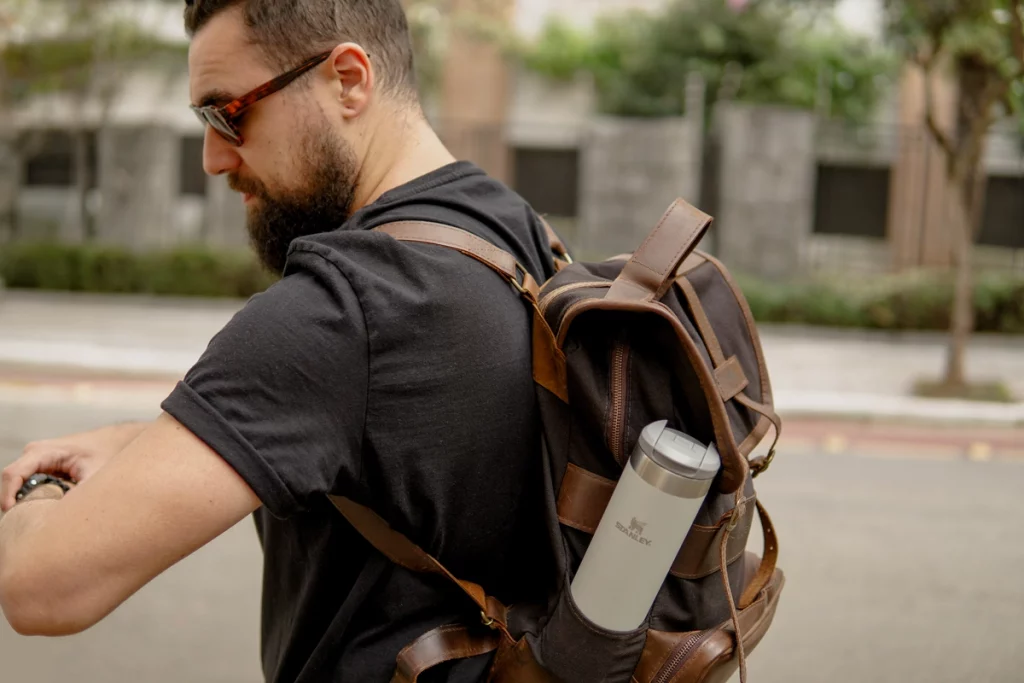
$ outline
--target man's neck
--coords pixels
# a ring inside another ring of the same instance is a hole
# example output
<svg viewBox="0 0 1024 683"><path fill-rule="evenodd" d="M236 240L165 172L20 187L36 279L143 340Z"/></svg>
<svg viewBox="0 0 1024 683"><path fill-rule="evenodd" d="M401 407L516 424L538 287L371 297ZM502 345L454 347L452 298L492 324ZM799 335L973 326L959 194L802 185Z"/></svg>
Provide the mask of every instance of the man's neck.
<svg viewBox="0 0 1024 683"><path fill-rule="evenodd" d="M387 192L454 162L455 158L446 148L425 119L420 116L413 117L378 129L370 142L361 179L356 190L353 212L373 203Z"/></svg>

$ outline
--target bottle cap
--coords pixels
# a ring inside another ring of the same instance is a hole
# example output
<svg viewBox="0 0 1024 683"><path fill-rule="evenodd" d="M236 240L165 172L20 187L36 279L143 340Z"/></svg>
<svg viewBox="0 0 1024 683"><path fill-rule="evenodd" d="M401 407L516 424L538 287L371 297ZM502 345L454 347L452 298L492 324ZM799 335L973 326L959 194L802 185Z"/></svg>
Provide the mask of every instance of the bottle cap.
<svg viewBox="0 0 1024 683"><path fill-rule="evenodd" d="M720 456L714 443L707 445L684 433L667 428L667 420L649 424L641 433L637 451L673 474L691 480L706 481L714 478L719 471L721 464Z"/></svg>

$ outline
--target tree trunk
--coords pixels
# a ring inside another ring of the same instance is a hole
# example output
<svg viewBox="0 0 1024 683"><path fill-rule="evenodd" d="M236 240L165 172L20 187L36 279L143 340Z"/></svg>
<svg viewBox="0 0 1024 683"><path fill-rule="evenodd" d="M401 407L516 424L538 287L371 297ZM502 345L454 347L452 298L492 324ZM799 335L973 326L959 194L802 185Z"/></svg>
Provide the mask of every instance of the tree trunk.
<svg viewBox="0 0 1024 683"><path fill-rule="evenodd" d="M944 383L951 388L962 388L966 386L965 357L974 324L972 254L973 242L973 229L970 210L965 199L967 192L973 192L974 180L965 181L972 186L970 190L962 191L958 188L952 192L952 209L950 218L954 232L953 255L956 273L953 302L951 314L950 344Z"/></svg>
<svg viewBox="0 0 1024 683"><path fill-rule="evenodd" d="M1000 94L992 74L987 68L969 60L961 60L958 66L960 92L958 100L957 143L948 167L951 189L949 218L953 232L953 259L955 270L955 282L950 324L949 350L944 384L951 389L965 389L967 385L965 358L971 335L975 328L973 254L973 246L983 220L987 174L984 158L985 141L993 120L993 108Z"/></svg>

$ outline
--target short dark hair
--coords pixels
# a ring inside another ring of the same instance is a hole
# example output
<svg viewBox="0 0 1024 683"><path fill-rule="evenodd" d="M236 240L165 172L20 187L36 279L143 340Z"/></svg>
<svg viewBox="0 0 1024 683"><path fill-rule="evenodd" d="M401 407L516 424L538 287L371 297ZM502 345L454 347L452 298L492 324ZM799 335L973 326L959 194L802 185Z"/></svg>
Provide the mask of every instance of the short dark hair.
<svg viewBox="0 0 1024 683"><path fill-rule="evenodd" d="M187 34L191 37L220 12L241 4L252 42L264 51L270 62L282 70L286 70L317 53L344 42L357 42L369 53L377 68L381 88L400 96L415 97L417 87L412 44L408 21L400 0L187 0L184 17Z"/></svg>

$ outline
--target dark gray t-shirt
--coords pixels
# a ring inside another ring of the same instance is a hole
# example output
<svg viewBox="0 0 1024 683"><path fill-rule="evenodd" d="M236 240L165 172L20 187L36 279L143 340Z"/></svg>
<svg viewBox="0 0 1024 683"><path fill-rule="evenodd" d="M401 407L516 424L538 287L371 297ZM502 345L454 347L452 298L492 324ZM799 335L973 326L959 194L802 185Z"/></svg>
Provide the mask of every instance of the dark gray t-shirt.
<svg viewBox="0 0 1024 683"><path fill-rule="evenodd" d="M388 683L398 650L432 627L478 616L471 603L442 578L415 574L393 566L364 541L328 502L326 493L344 495L370 506L461 578L478 582L507 604L543 596L542 578L552 575L543 544L539 419L532 380L529 311L512 288L485 265L444 247L399 242L371 228L398 220L432 220L459 227L510 251L540 283L553 274L548 242L537 216L519 196L466 161L437 170L385 195L333 232L301 239L293 243L284 279L246 304L213 342L162 406L234 467L264 503L254 518L265 556L261 651L266 679L272 683ZM484 657L445 668L420 680L478 681L490 658Z"/></svg>

